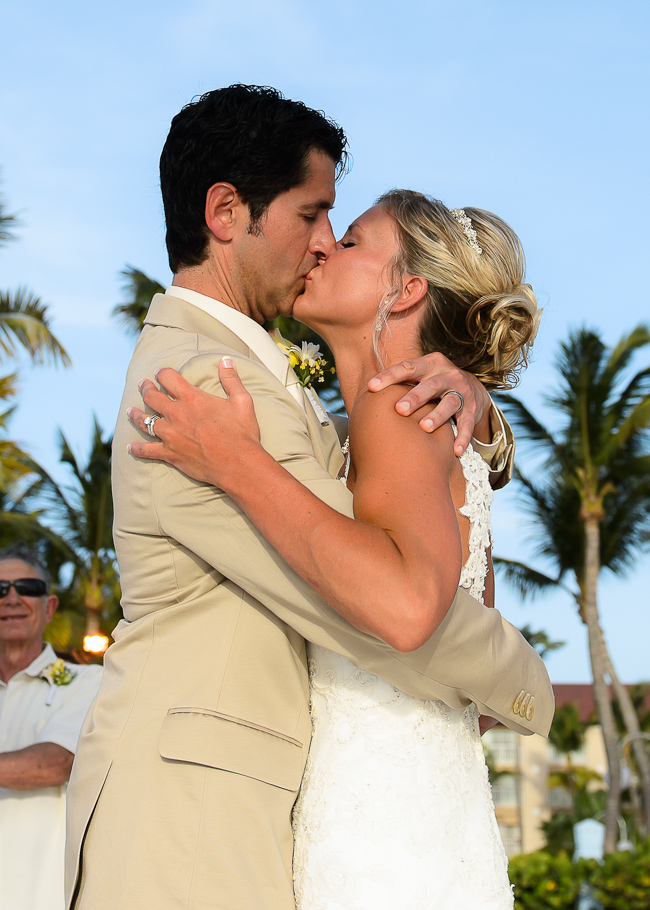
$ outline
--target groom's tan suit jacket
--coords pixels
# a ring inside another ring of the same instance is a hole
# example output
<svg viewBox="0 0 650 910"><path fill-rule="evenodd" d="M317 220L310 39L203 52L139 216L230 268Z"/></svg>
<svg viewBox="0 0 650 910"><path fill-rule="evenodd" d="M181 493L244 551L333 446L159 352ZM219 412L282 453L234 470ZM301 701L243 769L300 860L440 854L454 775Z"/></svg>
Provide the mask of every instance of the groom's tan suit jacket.
<svg viewBox="0 0 650 910"><path fill-rule="evenodd" d="M322 426L311 404L284 386L294 378L288 366L284 382L275 377L239 337L201 309L168 295L156 295L131 363L114 442L115 539L121 574L124 614L107 655L101 688L80 740L68 796L68 898L85 910L293 910L291 810L301 781L311 734L305 639L344 655L414 696L442 700L454 707L474 703L518 731L547 733L553 710L552 690L542 661L510 624L460 590L441 628L426 645L414 653L402 654L348 625L291 570L227 495L160 462L135 460L125 449L135 433L124 412L139 401L137 381L162 366L172 366L201 387L223 397L217 376L219 357L230 354L254 401L264 447L316 495L350 517L353 497L336 478L343 459L334 427ZM300 536L300 513L277 516L292 523Z"/></svg>

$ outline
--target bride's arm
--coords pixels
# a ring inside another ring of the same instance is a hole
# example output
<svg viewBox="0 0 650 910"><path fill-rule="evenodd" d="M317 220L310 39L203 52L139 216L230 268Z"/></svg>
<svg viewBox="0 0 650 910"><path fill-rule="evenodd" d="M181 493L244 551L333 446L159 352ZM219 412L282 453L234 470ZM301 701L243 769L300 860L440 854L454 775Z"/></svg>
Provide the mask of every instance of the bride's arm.
<svg viewBox="0 0 650 910"><path fill-rule="evenodd" d="M291 566L342 616L357 628L383 640L399 651L417 650L433 634L446 615L457 590L461 564L461 540L450 490L450 473L455 462L452 431L448 425L430 436L418 427L418 413L405 420L393 408L403 390L394 387L379 394L363 393L352 412L350 430L356 480L354 505L356 520L351 520L324 504L262 449L252 401L233 370L220 365L220 379L229 399L218 399L192 387L178 376L167 376L166 387L174 401L148 383L142 389L147 406L163 417L154 427L162 442L132 444L133 455L161 458L195 478L221 488L232 497ZM131 419L142 428L143 412L132 409Z"/></svg>

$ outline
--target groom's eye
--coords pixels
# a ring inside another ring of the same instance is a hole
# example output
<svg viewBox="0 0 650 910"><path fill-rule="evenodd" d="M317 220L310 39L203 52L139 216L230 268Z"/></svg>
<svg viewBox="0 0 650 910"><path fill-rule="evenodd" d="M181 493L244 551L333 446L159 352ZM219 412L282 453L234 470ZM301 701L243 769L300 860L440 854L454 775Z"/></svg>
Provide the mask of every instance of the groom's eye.
<svg viewBox="0 0 650 910"><path fill-rule="evenodd" d="M341 246L344 248L349 248L355 246L355 243L352 241L341 241Z"/></svg>

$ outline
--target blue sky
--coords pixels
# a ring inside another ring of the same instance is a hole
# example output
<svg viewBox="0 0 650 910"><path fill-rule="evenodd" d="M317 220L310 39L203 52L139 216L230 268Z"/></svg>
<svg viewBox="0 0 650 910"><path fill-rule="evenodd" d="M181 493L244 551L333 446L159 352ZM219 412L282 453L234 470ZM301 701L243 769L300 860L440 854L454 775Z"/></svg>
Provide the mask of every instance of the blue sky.
<svg viewBox="0 0 650 910"><path fill-rule="evenodd" d="M158 157L172 116L196 94L235 82L270 84L337 119L348 133L355 164L340 186L332 221L337 234L383 190L400 185L429 192L452 206L475 205L495 211L515 227L526 249L529 277L545 310L534 359L519 389L522 398L535 409L553 378L552 365L557 346L571 328L585 323L600 330L608 344L648 317L646 273L649 205L647 88L650 78L647 49L650 8L644 1L523 3L506 0L334 2L316 8L300 0L224 2L220 0L129 0L108 5L2 0L3 78L0 88L0 189L9 210L21 216L17 240L3 249L0 261L0 288L27 286L49 304L55 331L74 361L71 370L22 367L19 405L11 431L53 474L66 478L57 461L56 430L61 427L81 457L89 443L93 412L107 432L112 430L133 342L109 314L122 297L120 270L130 263L164 283L169 280L157 172ZM606 633L620 675L628 682L650 678L648 662L650 572L645 561L625 580L603 580L602 609ZM555 682L589 680L585 632L565 598L548 598L524 607L501 583L497 604L516 625L529 622L570 643L547 662ZM496 553L517 558L529 557L528 527L513 490L498 494L495 504Z"/></svg>

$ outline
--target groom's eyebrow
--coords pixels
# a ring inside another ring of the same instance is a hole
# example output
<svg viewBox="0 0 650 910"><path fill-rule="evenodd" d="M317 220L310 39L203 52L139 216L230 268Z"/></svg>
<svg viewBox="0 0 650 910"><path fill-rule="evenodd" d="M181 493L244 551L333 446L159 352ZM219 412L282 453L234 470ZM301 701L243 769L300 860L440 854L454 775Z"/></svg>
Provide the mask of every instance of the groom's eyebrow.
<svg viewBox="0 0 650 910"><path fill-rule="evenodd" d="M327 200L322 200L311 203L307 203L302 205L297 208L300 213L312 211L316 209L323 209L327 211L332 211L335 205Z"/></svg>

